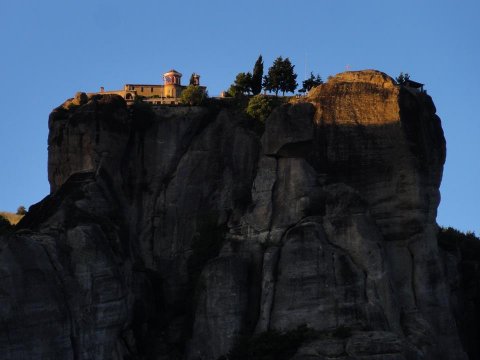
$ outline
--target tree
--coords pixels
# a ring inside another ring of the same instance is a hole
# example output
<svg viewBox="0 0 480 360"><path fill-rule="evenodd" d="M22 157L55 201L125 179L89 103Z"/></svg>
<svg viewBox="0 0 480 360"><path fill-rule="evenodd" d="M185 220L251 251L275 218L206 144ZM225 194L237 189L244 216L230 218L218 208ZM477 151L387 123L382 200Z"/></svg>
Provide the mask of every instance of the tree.
<svg viewBox="0 0 480 360"><path fill-rule="evenodd" d="M262 87L263 70L264 70L263 64L263 60L262 55L260 55L255 63L253 70L251 81L251 90L254 96L260 94Z"/></svg>
<svg viewBox="0 0 480 360"><path fill-rule="evenodd" d="M17 210L16 215L25 215L27 212L26 208L24 208L26 207L22 205L18 207Z"/></svg>
<svg viewBox="0 0 480 360"><path fill-rule="evenodd" d="M403 85L410 79L410 75L407 73L404 74L402 71L397 78L396 76L396 80L398 84Z"/></svg>
<svg viewBox="0 0 480 360"><path fill-rule="evenodd" d="M296 81L297 76L298 75L294 73L294 65L292 65L288 57L283 61L282 68L280 85L280 89L284 96L285 92L294 92L298 85Z"/></svg>
<svg viewBox="0 0 480 360"><path fill-rule="evenodd" d="M268 73L264 78L264 86L265 90L275 92L276 96L278 96L278 92L282 90L283 96L287 92L294 92L298 85L296 82L297 75L294 72L294 64L293 66L288 58L284 59L280 56L274 61L273 65L269 68Z"/></svg>
<svg viewBox="0 0 480 360"><path fill-rule="evenodd" d="M312 88L320 85L323 84L323 80L321 79L320 75L314 76L313 72L311 72L310 77L304 81L303 82L302 84L303 86L300 92L307 92L311 90Z"/></svg>
<svg viewBox="0 0 480 360"><path fill-rule="evenodd" d="M263 83L265 90L274 92L277 97L280 89L280 79L282 75L282 69L283 59L281 56L274 60L273 65L269 69L267 74L264 78Z"/></svg>
<svg viewBox="0 0 480 360"><path fill-rule="evenodd" d="M208 97L208 95L204 89L198 86L193 85L189 85L186 89L183 90L180 97L180 101L182 104L195 105L200 105L204 103L204 102Z"/></svg>
<svg viewBox="0 0 480 360"><path fill-rule="evenodd" d="M242 95L242 94L233 83L226 92L227 92L228 96L232 97L236 97Z"/></svg>
<svg viewBox="0 0 480 360"><path fill-rule="evenodd" d="M264 90L264 94L265 93L268 91L272 91L272 84L268 75L265 75L263 78L262 82L262 86Z"/></svg>
<svg viewBox="0 0 480 360"><path fill-rule="evenodd" d="M230 88L229 91L233 97L234 96L242 94L246 94L250 93L251 89L252 79L252 74L248 72L249 73L240 72L242 73L237 74L237 75L234 82ZM232 90L233 93L231 93Z"/></svg>
<svg viewBox="0 0 480 360"><path fill-rule="evenodd" d="M273 110L274 106L272 99L271 99L264 95L259 95L254 96L250 99L246 110L247 114L260 121L264 122Z"/></svg>

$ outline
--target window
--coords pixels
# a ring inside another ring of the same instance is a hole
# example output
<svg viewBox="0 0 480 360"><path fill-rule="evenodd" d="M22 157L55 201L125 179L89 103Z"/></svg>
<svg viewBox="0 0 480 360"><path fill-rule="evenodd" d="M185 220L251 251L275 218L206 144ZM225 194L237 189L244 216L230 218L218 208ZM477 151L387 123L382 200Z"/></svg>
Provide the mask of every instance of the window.
<svg viewBox="0 0 480 360"><path fill-rule="evenodd" d="M144 90L143 86L142 88L141 86L141 92L145 91Z"/></svg>
<svg viewBox="0 0 480 360"><path fill-rule="evenodd" d="M151 93L153 93L153 87L151 87Z"/></svg>

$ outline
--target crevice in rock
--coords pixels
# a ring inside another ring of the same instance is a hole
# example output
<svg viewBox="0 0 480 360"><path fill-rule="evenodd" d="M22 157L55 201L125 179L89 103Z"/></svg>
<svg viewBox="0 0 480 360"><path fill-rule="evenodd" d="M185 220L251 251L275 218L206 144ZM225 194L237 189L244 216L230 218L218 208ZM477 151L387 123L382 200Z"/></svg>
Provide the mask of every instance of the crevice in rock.
<svg viewBox="0 0 480 360"><path fill-rule="evenodd" d="M416 269L414 258L414 254L410 248L410 247L408 244L406 247L409 253L411 260L411 286L414 303L416 308L418 307L418 304L416 290L415 270L415 267Z"/></svg>
<svg viewBox="0 0 480 360"><path fill-rule="evenodd" d="M277 190L278 184L279 159L275 157L273 157L275 160L275 178L271 191L271 197L270 201L271 205L271 212L268 227L268 236L266 240L268 242L271 238L271 234L274 218L276 207L275 195Z"/></svg>
<svg viewBox="0 0 480 360"><path fill-rule="evenodd" d="M51 255L44 244L38 242L44 251L56 275L58 282L59 286L58 288L62 294L64 301L64 305L67 311L69 323L70 323L70 338L72 346L73 360L80 360L80 351L79 346L77 342L73 312L70 306L69 299L66 289L65 282L61 274L62 274L61 270L57 266Z"/></svg>
<svg viewBox="0 0 480 360"><path fill-rule="evenodd" d="M336 290L337 286L337 276L336 263L335 252L332 251L331 254L331 258L333 268L333 272L334 276L333 275L334 282L334 286ZM335 321L337 329L340 326L339 321L338 304L338 300L335 296L334 300L335 316Z"/></svg>
<svg viewBox="0 0 480 360"><path fill-rule="evenodd" d="M276 296L278 279L279 271L279 266L282 254L282 246L280 245L277 251L278 251L278 255L276 256L276 260L273 269L272 277L273 279L272 284L273 282L272 297L272 301L270 305L270 310L268 319L268 323L266 326L266 330L271 330L270 325L272 316L275 306L275 300Z"/></svg>

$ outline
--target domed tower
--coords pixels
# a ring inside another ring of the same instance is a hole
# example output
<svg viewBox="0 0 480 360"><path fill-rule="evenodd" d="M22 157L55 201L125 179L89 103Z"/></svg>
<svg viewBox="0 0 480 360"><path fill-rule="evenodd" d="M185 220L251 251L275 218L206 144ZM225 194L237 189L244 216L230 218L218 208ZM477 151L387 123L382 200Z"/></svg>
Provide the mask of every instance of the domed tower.
<svg viewBox="0 0 480 360"><path fill-rule="evenodd" d="M163 76L164 80L164 96L167 97L171 97L175 98L180 96L181 90L182 90L181 81L182 74L177 71L173 69L164 74Z"/></svg>

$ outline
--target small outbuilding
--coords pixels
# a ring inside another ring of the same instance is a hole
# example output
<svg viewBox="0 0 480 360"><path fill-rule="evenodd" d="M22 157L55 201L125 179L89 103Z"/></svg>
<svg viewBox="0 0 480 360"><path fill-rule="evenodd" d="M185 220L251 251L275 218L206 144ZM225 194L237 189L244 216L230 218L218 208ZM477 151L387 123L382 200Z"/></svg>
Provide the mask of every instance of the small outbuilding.
<svg viewBox="0 0 480 360"><path fill-rule="evenodd" d="M423 93L424 92L424 84L408 79L406 79L403 85L408 88L417 92Z"/></svg>

